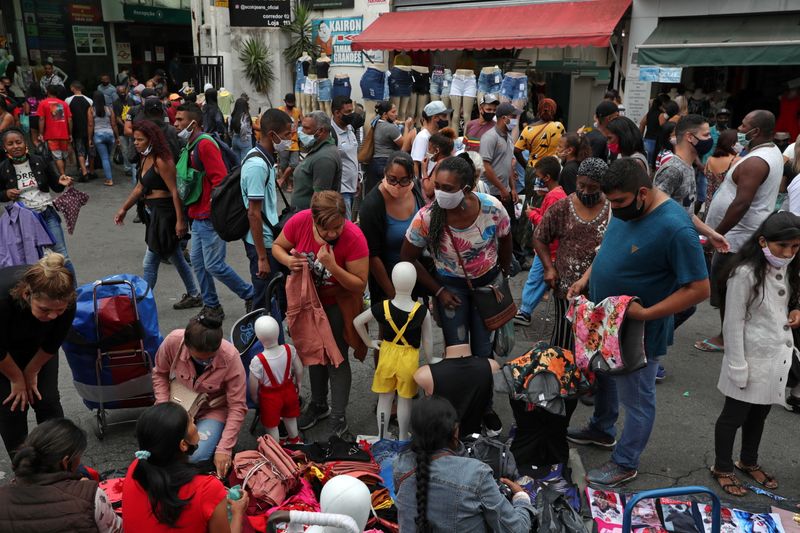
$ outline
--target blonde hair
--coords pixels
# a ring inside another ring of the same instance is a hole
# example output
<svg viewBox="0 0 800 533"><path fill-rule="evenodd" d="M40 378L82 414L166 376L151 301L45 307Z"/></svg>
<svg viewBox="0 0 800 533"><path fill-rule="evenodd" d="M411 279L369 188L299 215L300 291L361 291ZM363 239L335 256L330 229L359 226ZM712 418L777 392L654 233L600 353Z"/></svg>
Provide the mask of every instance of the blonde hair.
<svg viewBox="0 0 800 533"><path fill-rule="evenodd" d="M311 199L310 207L313 221L321 228L326 229L333 223L339 224L346 217L346 207L343 198L340 193L333 191L319 191L314 193Z"/></svg>
<svg viewBox="0 0 800 533"><path fill-rule="evenodd" d="M66 259L63 255L56 253L48 253L35 264L29 267L16 285L10 292L12 297L25 305L29 304L23 293L29 292L31 297L41 297L66 303L70 305L76 300L76 292L74 286L74 278L71 272L65 265Z"/></svg>

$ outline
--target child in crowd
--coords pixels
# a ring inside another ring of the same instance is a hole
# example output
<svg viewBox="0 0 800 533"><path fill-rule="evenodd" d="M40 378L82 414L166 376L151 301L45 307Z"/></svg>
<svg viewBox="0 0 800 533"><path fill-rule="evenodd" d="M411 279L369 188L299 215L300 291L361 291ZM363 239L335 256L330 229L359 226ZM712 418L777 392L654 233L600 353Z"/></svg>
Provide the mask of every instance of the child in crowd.
<svg viewBox="0 0 800 533"><path fill-rule="evenodd" d="M535 166L536 180L535 191L544 197L540 207L529 207L527 213L531 223L535 227L540 223L546 211L554 204L567 196L564 190L559 183L559 178L561 167L557 158L553 156L547 156L537 161ZM522 294L522 300L519 311L515 317L515 323L526 326L531 324L531 314L545 293L547 286L544 280L544 268L540 259L536 256L530 269ZM550 246L551 261L554 261L558 243L554 242Z"/></svg>
<svg viewBox="0 0 800 533"><path fill-rule="evenodd" d="M715 427L715 464L710 472L727 494L743 497L747 492L734 473L734 466L751 480L769 490L778 489L777 480L758 465L758 450L767 416L773 403L783 405L785 401L785 379L789 372L793 353L793 338L790 328L800 327L800 310L797 305L800 294L800 259L797 255L800 245L800 217L788 212L777 212L769 216L739 252L727 274L727 288L724 325L725 351L718 387L725 396L725 403ZM732 451L736 433L742 427L741 459L733 464Z"/></svg>

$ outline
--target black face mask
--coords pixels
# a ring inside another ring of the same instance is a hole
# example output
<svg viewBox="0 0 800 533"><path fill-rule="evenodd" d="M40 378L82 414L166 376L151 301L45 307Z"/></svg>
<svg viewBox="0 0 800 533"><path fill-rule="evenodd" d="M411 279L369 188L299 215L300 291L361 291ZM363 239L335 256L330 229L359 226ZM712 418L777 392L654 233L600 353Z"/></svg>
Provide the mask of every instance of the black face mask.
<svg viewBox="0 0 800 533"><path fill-rule="evenodd" d="M621 220L626 221L634 220L640 218L643 214L645 210L645 202L642 202L641 206L638 205L638 195L631 203L626 206L619 208L612 208L613 216Z"/></svg>
<svg viewBox="0 0 800 533"><path fill-rule="evenodd" d="M449 125L449 121L445 119L440 119L438 120L437 121L437 127L440 129L442 129L448 126Z"/></svg>
<svg viewBox="0 0 800 533"><path fill-rule="evenodd" d="M586 207L592 207L599 202L601 193L599 191L594 193L584 193L576 190L576 195L579 201Z"/></svg>
<svg viewBox="0 0 800 533"><path fill-rule="evenodd" d="M354 117L354 113L349 113L351 114L346 114L342 115L342 120L346 125L350 125L353 123Z"/></svg>
<svg viewBox="0 0 800 533"><path fill-rule="evenodd" d="M365 123L365 118L363 114L357 113L352 114L351 124L354 129L357 130L363 127Z"/></svg>
<svg viewBox="0 0 800 533"><path fill-rule="evenodd" d="M490 113L486 112L488 113L482 113L481 115L484 121L488 122L492 122L495 116L495 113Z"/></svg>

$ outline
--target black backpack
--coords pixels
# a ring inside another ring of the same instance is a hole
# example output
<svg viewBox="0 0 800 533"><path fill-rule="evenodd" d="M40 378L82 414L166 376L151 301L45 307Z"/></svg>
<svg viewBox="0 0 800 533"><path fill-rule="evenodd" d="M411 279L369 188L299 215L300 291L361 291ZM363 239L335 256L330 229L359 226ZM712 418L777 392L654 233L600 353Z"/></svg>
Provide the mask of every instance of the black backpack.
<svg viewBox="0 0 800 533"><path fill-rule="evenodd" d="M210 218L212 225L220 238L228 242L239 240L245 237L250 229L248 215L248 210L242 199L241 178L241 171L245 161L253 157L261 157L270 167L272 163L259 149L246 156L241 165L234 167L221 183L212 189L211 196L211 211ZM279 216L279 222L275 226L269 221L262 209L261 216L263 221L271 230L274 238L279 235L285 223L296 211L290 207L281 188L276 186L286 206ZM267 179L269 182L269 173Z"/></svg>

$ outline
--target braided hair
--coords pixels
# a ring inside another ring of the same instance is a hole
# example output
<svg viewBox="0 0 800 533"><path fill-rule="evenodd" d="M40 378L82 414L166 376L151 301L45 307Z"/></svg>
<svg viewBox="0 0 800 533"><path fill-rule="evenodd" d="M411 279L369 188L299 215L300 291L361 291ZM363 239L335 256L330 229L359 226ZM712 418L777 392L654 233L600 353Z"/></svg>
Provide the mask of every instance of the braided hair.
<svg viewBox="0 0 800 533"><path fill-rule="evenodd" d="M458 425L458 416L456 411L447 399L434 395L434 396L418 401L412 410L411 419L412 438L410 448L415 455L416 463L416 489L417 511L415 522L417 533L430 533L433 529L427 518L428 490L431 463L434 454L438 451L450 447Z"/></svg>
<svg viewBox="0 0 800 533"><path fill-rule="evenodd" d="M470 159L459 157L448 157L440 162L438 166L437 173L445 171L454 173L458 178L462 188L468 188L471 190L475 184L475 168ZM443 235L445 231L446 217L446 210L440 207L437 200L434 200L430 209L430 223L428 239L428 244L431 254L435 257L438 255Z"/></svg>

